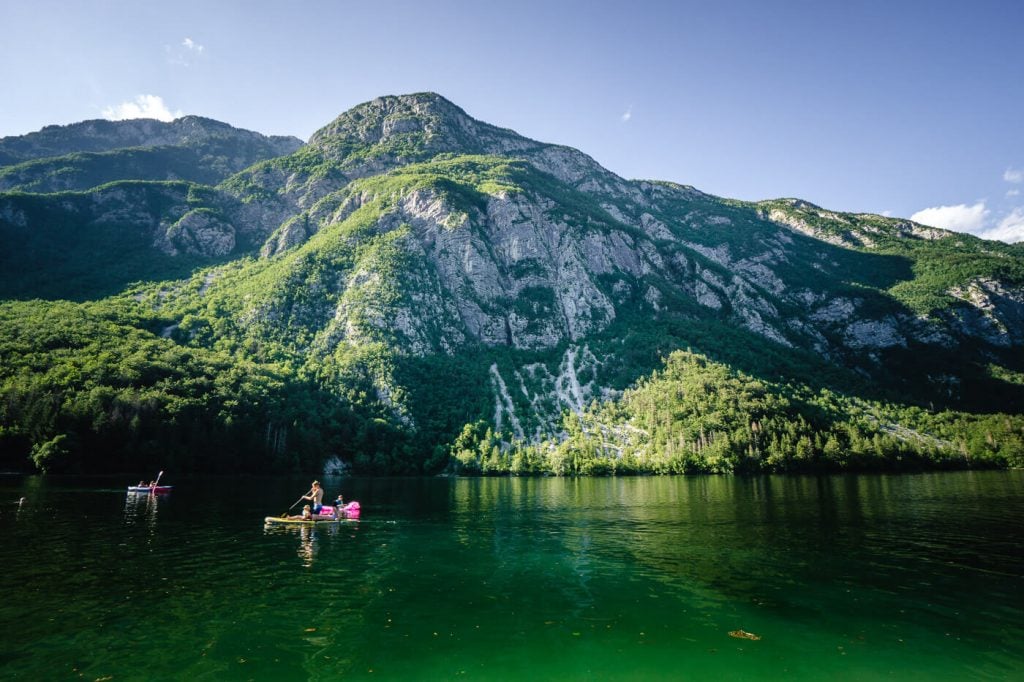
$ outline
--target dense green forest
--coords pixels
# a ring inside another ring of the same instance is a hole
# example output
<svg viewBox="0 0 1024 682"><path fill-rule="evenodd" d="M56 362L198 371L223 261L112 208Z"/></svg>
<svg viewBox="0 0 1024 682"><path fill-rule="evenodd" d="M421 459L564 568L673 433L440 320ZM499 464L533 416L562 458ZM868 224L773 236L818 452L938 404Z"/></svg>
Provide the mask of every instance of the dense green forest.
<svg viewBox="0 0 1024 682"><path fill-rule="evenodd" d="M811 378L815 366L802 373L808 381L759 379L691 350L670 350L658 370L635 381L654 356L686 342L666 334L629 339L634 352L617 370L620 384L627 387L617 401L595 402L580 414L564 413L562 436L529 443L494 430L487 420L493 398L485 388L487 362L514 363L526 359L481 351L460 357L413 359L396 357L383 347L311 363L281 344L232 342L229 335L210 343L182 344L176 338L212 339L208 319L160 317L128 295L93 303L11 302L0 305L0 358L4 367L0 392L0 448L4 468L24 468L26 451L34 465L48 471L138 471L160 467L215 472L316 470L334 456L362 473L601 474L855 470L913 470L931 467L1000 467L1024 465L1024 419L1018 414L979 414L853 397L822 386L843 372ZM390 372L408 394L402 398L417 429L409 429L375 399L371 372ZM778 358L748 349L747 363L766 376L779 372Z"/></svg>
<svg viewBox="0 0 1024 682"><path fill-rule="evenodd" d="M294 358L283 356L272 362L256 362L228 343L209 348L183 346L160 334L167 320L140 314L137 306L121 298L95 303L23 302L0 304L0 356L4 368L0 399L0 449L5 467L24 468L23 454L28 451L35 467L52 471L138 471L161 467L214 472L316 470L330 454L350 461L365 453L381 453L382 461L358 459L363 466L382 471L412 471L416 468L393 463L390 458L402 452L406 437L358 403L342 401L322 388Z"/></svg>
<svg viewBox="0 0 1024 682"><path fill-rule="evenodd" d="M931 412L916 406L901 406L849 397L826 389L813 390L803 384L763 382L691 351L676 351L667 358L664 368L641 380L618 401L596 404L581 414L565 414L565 439L537 444L517 442L505 448L503 434L493 432L484 421L466 425L451 449L460 471L469 473L587 475L654 473L736 473L907 470L934 468L993 468L1024 465L1024 418L1017 414L971 415L949 411Z"/></svg>

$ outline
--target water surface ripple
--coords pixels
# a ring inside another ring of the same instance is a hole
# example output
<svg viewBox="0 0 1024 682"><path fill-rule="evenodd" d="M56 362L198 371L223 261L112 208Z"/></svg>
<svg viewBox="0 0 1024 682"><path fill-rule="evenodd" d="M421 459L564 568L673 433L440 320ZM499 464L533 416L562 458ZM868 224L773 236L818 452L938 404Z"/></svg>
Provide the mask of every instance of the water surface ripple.
<svg viewBox="0 0 1024 682"><path fill-rule="evenodd" d="M280 514L308 485L307 479L194 477L176 480L169 496L126 495L123 480L0 476L0 624L6 636L0 657L2 679L219 680L457 679L602 680L813 679L1018 680L1024 655L1024 471L886 476L732 478L728 477L577 479L325 479L327 492L363 502L363 519L323 528L264 527L263 516ZM729 636L740 629L760 636L757 641Z"/></svg>

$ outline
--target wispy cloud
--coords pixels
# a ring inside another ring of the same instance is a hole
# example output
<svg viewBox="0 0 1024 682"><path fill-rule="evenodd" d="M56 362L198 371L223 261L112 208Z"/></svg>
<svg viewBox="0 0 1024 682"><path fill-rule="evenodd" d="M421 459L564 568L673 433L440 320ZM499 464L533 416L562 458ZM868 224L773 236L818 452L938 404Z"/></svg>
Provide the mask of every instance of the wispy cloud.
<svg viewBox="0 0 1024 682"><path fill-rule="evenodd" d="M1024 206L1015 208L999 222L995 228L983 232L981 236L987 239L996 239L1011 243L1024 241Z"/></svg>
<svg viewBox="0 0 1024 682"><path fill-rule="evenodd" d="M912 215L911 220L927 225L962 232L966 232L985 239L998 240L1010 243L1024 241L1024 207L1015 207L996 222L984 200L971 205L961 204L953 206L941 206L925 209Z"/></svg>
<svg viewBox="0 0 1024 682"><path fill-rule="evenodd" d="M181 111L171 112L160 95L137 95L134 100L128 101L106 108L102 112L103 117L110 120L119 120L143 118L151 118L163 121L170 121L183 115Z"/></svg>
<svg viewBox="0 0 1024 682"><path fill-rule="evenodd" d="M168 63L174 65L188 67L202 60L205 56L205 46L198 43L189 37L185 37L179 45L165 45L164 48Z"/></svg>
<svg viewBox="0 0 1024 682"><path fill-rule="evenodd" d="M1007 167L1002 175L1002 179L1013 186L1006 189L1004 199L1001 206L993 206L990 210L986 199L981 199L971 205L963 204L937 206L924 209L913 214L911 220L927 225L955 231L970 233L982 238L1013 243L1024 241L1024 206L1017 205L1024 189L1015 185L1024 185L1024 169Z"/></svg>
<svg viewBox="0 0 1024 682"><path fill-rule="evenodd" d="M912 215L911 220L927 225L957 231L975 233L982 231L989 212L984 201L980 201L970 206L963 204L926 208Z"/></svg>
<svg viewBox="0 0 1024 682"><path fill-rule="evenodd" d="M633 105L631 103L627 109L621 116L622 122L627 122L631 120L632 116Z"/></svg>

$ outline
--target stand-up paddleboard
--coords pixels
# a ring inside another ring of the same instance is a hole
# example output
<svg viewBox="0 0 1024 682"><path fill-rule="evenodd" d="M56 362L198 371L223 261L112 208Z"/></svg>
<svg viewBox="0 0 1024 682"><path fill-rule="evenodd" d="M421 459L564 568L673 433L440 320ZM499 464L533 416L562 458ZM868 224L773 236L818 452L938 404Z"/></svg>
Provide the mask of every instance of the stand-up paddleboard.
<svg viewBox="0 0 1024 682"><path fill-rule="evenodd" d="M352 501L340 507L323 506L321 512L308 518L284 516L276 517L265 517L265 524L317 525L338 523L343 520L359 518L361 509L358 501Z"/></svg>

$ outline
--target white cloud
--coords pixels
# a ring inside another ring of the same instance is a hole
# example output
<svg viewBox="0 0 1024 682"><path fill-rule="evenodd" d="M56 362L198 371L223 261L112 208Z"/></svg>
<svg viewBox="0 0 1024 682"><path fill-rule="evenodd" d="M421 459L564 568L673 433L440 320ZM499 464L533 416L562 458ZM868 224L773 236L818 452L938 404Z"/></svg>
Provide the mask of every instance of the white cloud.
<svg viewBox="0 0 1024 682"><path fill-rule="evenodd" d="M997 223L993 225L990 219L991 211L987 209L984 201L980 201L970 206L963 204L952 206L942 206L925 209L911 216L911 220L927 225L957 231L970 233L982 238L992 240L999 240L1010 243L1024 241L1024 207L1015 207Z"/></svg>
<svg viewBox="0 0 1024 682"><path fill-rule="evenodd" d="M880 214L884 217L892 217L893 215L893 211L889 210L885 210Z"/></svg>
<svg viewBox="0 0 1024 682"><path fill-rule="evenodd" d="M102 113L103 117L110 120L119 120L143 118L151 118L163 121L170 121L183 115L181 111L171 112L160 96L152 95L139 95L134 100L123 102L114 106L105 108Z"/></svg>
<svg viewBox="0 0 1024 682"><path fill-rule="evenodd" d="M980 236L988 239L996 239L1011 243L1024 241L1024 207L1017 207L1002 219L996 227L985 231Z"/></svg>
<svg viewBox="0 0 1024 682"><path fill-rule="evenodd" d="M1020 190L1016 189L1011 189L1007 191L1005 196L1008 198L1016 197L1020 195Z"/></svg>
<svg viewBox="0 0 1024 682"><path fill-rule="evenodd" d="M927 225L952 230L965 232L978 233L982 231L989 212L986 207L984 201L980 201L971 206L963 204L952 206L942 206L927 208L917 212L911 216L911 220Z"/></svg>
<svg viewBox="0 0 1024 682"><path fill-rule="evenodd" d="M632 117L632 113L633 105L629 105L627 109L621 116L622 122L626 122L630 121Z"/></svg>
<svg viewBox="0 0 1024 682"><path fill-rule="evenodd" d="M166 57L168 63L176 66L189 67L200 62L205 59L205 46L198 43L189 37L185 37L179 45L164 45L164 49Z"/></svg>
<svg viewBox="0 0 1024 682"><path fill-rule="evenodd" d="M1003 179L1007 182L1017 184L1024 183L1024 170L1019 169L1007 168L1003 175Z"/></svg>

